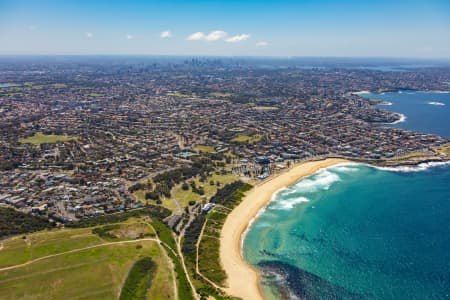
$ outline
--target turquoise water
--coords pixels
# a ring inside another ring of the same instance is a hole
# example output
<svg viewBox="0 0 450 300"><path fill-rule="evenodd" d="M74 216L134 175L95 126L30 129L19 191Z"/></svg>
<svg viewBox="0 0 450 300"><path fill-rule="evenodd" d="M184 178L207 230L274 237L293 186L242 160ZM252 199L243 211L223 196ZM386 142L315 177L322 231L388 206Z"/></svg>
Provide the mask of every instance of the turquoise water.
<svg viewBox="0 0 450 300"><path fill-rule="evenodd" d="M263 282L264 291L268 298L309 299L450 299L450 165L418 170L388 171L362 165L351 164L338 166L321 171L280 192L253 224L245 237L243 251L245 259L265 274Z"/></svg>
<svg viewBox="0 0 450 300"><path fill-rule="evenodd" d="M364 98L384 100L393 104L391 106L381 105L377 107L404 114L407 117L405 121L391 126L402 128L424 133L432 133L447 137L450 137L450 92L423 92L402 91L394 93L372 94L361 94Z"/></svg>
<svg viewBox="0 0 450 300"><path fill-rule="evenodd" d="M424 166L414 169L388 170L353 164L329 168L302 180L279 193L252 225L244 241L243 250L245 259L263 273L262 287L267 298L275 299L450 299L450 165L428 168ZM434 133L450 138L450 93L401 91L396 93L370 94L361 96L388 101L391 105L378 107L403 114L407 117L405 122L387 125L427 133Z"/></svg>

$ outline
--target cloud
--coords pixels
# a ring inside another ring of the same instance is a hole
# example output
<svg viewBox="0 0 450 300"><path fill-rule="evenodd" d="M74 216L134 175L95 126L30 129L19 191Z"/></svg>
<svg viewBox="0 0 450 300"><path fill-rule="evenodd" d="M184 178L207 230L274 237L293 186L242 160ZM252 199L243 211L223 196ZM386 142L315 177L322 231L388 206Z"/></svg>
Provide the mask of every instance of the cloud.
<svg viewBox="0 0 450 300"><path fill-rule="evenodd" d="M92 39L93 37L93 33L89 32L86 32L85 34L88 39Z"/></svg>
<svg viewBox="0 0 450 300"><path fill-rule="evenodd" d="M126 37L126 39L130 40L134 39L134 36L130 34L127 34Z"/></svg>
<svg viewBox="0 0 450 300"><path fill-rule="evenodd" d="M259 43L258 41L255 45L258 47L265 47L269 45L269 43L265 41L260 41Z"/></svg>
<svg viewBox="0 0 450 300"><path fill-rule="evenodd" d="M206 34L202 32L196 32L192 34L187 37L187 40L196 41L201 40L212 41L216 41L224 39L228 34L227 33L227 32L220 30L216 30L218 31L213 31L207 34Z"/></svg>
<svg viewBox="0 0 450 300"><path fill-rule="evenodd" d="M227 35L228 34L224 31L218 30L219 31L214 31L209 33L205 38L208 41L217 41L222 39L226 37Z"/></svg>
<svg viewBox="0 0 450 300"><path fill-rule="evenodd" d="M203 32L196 32L192 34L187 37L187 40L194 41L201 40L205 39L206 36L205 35Z"/></svg>
<svg viewBox="0 0 450 300"><path fill-rule="evenodd" d="M216 41L223 40L226 42L231 43L235 43L239 42L244 41L250 38L250 34L242 34L234 36L227 38L228 34L227 32L220 30L216 30L206 34L202 32L197 32L193 33L186 38L187 40L194 41L204 40L207 41Z"/></svg>
<svg viewBox="0 0 450 300"><path fill-rule="evenodd" d="M172 31L166 30L168 31L164 31L160 33L160 37L164 39L171 38L173 36L171 32Z"/></svg>
<svg viewBox="0 0 450 300"><path fill-rule="evenodd" d="M231 43L235 43L239 42L244 41L250 38L250 34L241 34L239 35L233 36L226 39L225 40L226 42Z"/></svg>

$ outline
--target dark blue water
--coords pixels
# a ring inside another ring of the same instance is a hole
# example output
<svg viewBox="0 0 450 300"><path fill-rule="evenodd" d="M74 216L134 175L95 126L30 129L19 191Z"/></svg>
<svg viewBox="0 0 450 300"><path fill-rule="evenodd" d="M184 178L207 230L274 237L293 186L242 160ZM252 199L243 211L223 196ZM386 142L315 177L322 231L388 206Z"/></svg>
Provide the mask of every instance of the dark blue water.
<svg viewBox="0 0 450 300"><path fill-rule="evenodd" d="M404 114L406 118L405 122L389 125L424 133L432 133L447 137L450 137L450 93L428 92L423 92L401 91L402 92L377 94L360 94L364 98L384 100L393 104L389 106L381 105L377 107Z"/></svg>

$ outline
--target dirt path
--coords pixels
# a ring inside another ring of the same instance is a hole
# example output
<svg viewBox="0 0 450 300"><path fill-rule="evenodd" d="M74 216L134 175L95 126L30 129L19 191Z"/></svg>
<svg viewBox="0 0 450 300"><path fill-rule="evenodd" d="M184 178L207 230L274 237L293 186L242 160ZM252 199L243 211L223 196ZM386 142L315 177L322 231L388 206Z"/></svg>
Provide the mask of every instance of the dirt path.
<svg viewBox="0 0 450 300"><path fill-rule="evenodd" d="M181 247L181 236L182 238L181 234L177 240L176 238L176 243L177 247L178 255L180 258L182 265L184 271L186 275L186 277L191 287L193 294L194 298L197 300L199 300L199 298L196 292L196 290L191 280L185 264L183 254L182 256Z"/></svg>
<svg viewBox="0 0 450 300"><path fill-rule="evenodd" d="M177 282L176 281L175 269L174 265L172 261L169 257L167 253L165 248L162 245L162 243L158 243L159 246L165 258L168 262L171 274L173 287L174 291L173 290L174 295L174 299L179 299Z"/></svg>
<svg viewBox="0 0 450 300"><path fill-rule="evenodd" d="M77 249L75 249L64 252L54 254L45 256L31 260L22 264L6 267L0 268L0 272L19 268L24 267L33 263L50 258L68 254L78 252L95 248L114 245L132 243L136 243L144 241L153 241L158 243L159 245L160 241L160 240L156 238L143 238L145 239L141 239L125 241L112 242L96 245L86 247Z"/></svg>
<svg viewBox="0 0 450 300"><path fill-rule="evenodd" d="M222 288L212 281L205 276L200 272L198 264L199 262L199 247L201 240L204 235L204 231L208 222L208 220L205 222L204 222L203 226L199 235L199 237L196 244L196 273L200 276L206 281L214 287L219 290L222 290Z"/></svg>

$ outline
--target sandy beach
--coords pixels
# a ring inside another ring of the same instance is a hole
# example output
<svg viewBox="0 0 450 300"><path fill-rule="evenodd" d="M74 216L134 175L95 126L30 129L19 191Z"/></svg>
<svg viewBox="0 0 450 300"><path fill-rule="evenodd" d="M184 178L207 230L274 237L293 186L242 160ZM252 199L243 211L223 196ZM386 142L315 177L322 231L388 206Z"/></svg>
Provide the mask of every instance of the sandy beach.
<svg viewBox="0 0 450 300"><path fill-rule="evenodd" d="M228 276L226 290L230 295L250 300L264 299L259 287L259 275L252 267L245 262L241 255L241 238L249 223L257 214L271 199L274 192L291 185L303 177L311 175L323 168L329 167L340 163L349 162L342 159L326 159L324 160L307 162L301 163L277 175L263 183L254 187L245 197L241 204L234 209L229 215L222 229L220 241L220 258L222 265Z"/></svg>
<svg viewBox="0 0 450 300"><path fill-rule="evenodd" d="M371 92L367 90L365 90L361 91L353 92L352 94L356 95L365 94L370 94Z"/></svg>

